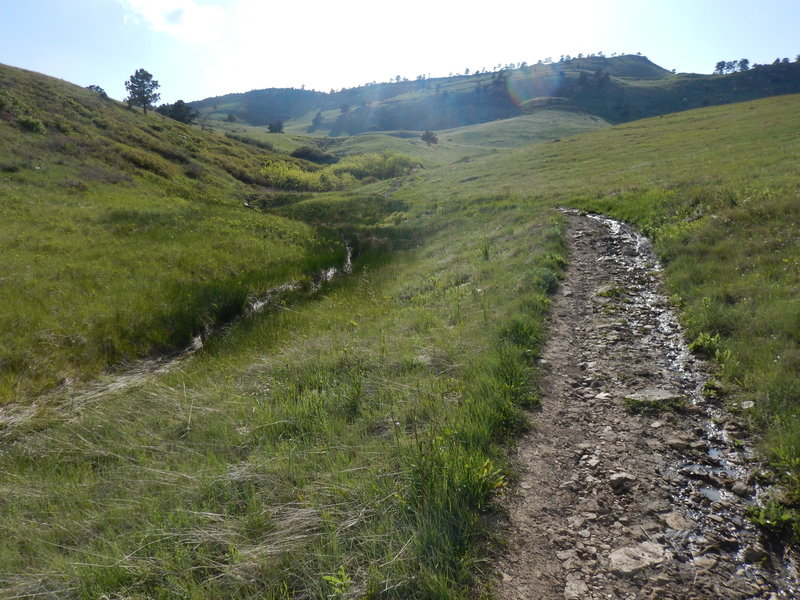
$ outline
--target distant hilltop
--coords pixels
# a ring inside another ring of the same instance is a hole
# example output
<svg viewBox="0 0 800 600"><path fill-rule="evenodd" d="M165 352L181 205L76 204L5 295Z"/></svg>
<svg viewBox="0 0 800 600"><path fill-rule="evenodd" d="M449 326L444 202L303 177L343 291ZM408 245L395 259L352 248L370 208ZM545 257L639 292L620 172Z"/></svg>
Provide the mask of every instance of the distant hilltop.
<svg viewBox="0 0 800 600"><path fill-rule="evenodd" d="M549 61L440 78L425 78L371 84L327 93L301 89L266 89L220 96L190 103L202 120L234 121L256 126L279 122L303 122L308 132L334 136L372 131L439 130L518 116L544 107L585 112L616 123L701 107L755 99L775 95L800 92L800 62L783 59L769 65L749 65L749 61L720 61L712 75L675 73L657 65L644 56L630 55L607 57L601 55Z"/></svg>

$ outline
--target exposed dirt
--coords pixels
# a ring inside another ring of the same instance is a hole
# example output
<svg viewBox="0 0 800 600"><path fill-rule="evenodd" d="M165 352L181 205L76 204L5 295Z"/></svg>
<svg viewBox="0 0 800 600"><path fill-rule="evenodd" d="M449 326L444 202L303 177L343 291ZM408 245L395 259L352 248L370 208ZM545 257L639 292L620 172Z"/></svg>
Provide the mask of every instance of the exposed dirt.
<svg viewBox="0 0 800 600"><path fill-rule="evenodd" d="M507 502L509 546L499 565L498 597L506 599L587 599L610 598L709 599L800 598L791 559L767 544L744 515L758 493L746 447L732 439L744 437L733 419L701 393L706 379L702 365L687 352L680 328L662 294L658 265L648 242L625 225L604 218L569 215L568 239L572 259L563 284L555 296L548 344L542 359L542 408L532 416L535 426L520 444L515 458L521 478Z"/></svg>

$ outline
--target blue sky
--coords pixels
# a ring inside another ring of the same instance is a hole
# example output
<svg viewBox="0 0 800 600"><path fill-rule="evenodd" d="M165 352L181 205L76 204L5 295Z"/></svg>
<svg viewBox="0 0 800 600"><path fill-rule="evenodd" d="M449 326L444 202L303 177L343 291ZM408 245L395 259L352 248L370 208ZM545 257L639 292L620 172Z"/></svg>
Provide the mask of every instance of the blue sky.
<svg viewBox="0 0 800 600"><path fill-rule="evenodd" d="M138 68L146 68L161 84L162 101L189 100L270 87L302 87L327 91L400 76L414 78L420 74L439 76L503 64L600 51L644 54L661 66L681 72L711 73L717 61L747 58L753 63L771 62L777 57L794 59L800 51L800 0L766 0L756 3L734 0L574 0L562 3L522 0L485 2L438 0L402 0L394 2L367 0L0 0L0 62L36 71L83 85L98 84L117 100L125 96L124 81Z"/></svg>

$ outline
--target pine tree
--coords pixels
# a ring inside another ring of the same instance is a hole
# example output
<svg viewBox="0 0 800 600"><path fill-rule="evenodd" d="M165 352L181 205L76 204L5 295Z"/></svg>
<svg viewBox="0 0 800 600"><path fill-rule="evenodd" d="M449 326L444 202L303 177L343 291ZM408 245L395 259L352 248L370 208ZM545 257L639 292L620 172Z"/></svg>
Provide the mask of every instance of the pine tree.
<svg viewBox="0 0 800 600"><path fill-rule="evenodd" d="M160 94L154 91L160 87L158 81L154 80L152 75L144 69L137 69L135 73L125 83L126 90L129 92L129 96L126 100L130 108L135 105L143 108L145 115L148 108L153 106L160 98Z"/></svg>

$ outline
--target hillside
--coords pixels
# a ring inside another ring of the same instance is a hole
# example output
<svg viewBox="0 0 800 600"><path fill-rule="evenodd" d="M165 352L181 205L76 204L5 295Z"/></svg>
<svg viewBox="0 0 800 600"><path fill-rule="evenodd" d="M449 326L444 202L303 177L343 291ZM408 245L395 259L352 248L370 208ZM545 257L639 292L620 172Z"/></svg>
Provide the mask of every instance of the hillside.
<svg viewBox="0 0 800 600"><path fill-rule="evenodd" d="M268 146L241 142L172 121L155 113L146 114L68 83L7 66L0 66L0 171L2 178L0 252L4 256L0 287L0 404L22 399L62 383L73 384L112 365L185 346L194 336L241 313L252 299L289 280L307 280L315 270L342 262L345 252L343 241L330 233L246 207L270 201L281 188L302 189L321 184L320 166L267 150ZM324 174L327 188L357 182L346 165L337 165L337 171Z"/></svg>
<svg viewBox="0 0 800 600"><path fill-rule="evenodd" d="M761 65L748 71L724 75L674 74L656 65L643 56L627 55L617 57L593 57L569 59L555 63L528 65L487 73L376 84L328 93L299 90L263 90L203 100L191 103L209 123L227 120L228 116L253 126L263 126L272 121L284 121L291 131L338 136L373 131L448 129L522 115L532 100L544 98L568 98L574 109L617 123L705 106L723 104L800 91L800 63ZM318 115L319 123L311 123Z"/></svg>
<svg viewBox="0 0 800 600"><path fill-rule="evenodd" d="M376 132L331 138L324 138L286 134L282 142L293 142L296 146L309 145L322 147L333 156L344 157L355 154L391 151L418 158L427 166L447 164L462 159L500 150L548 141L609 126L606 121L586 114L560 110L542 110L533 114L487 122L438 132L438 142L429 146L421 140L419 132L403 131ZM268 141L278 136L239 127L237 129L247 131L254 139Z"/></svg>

